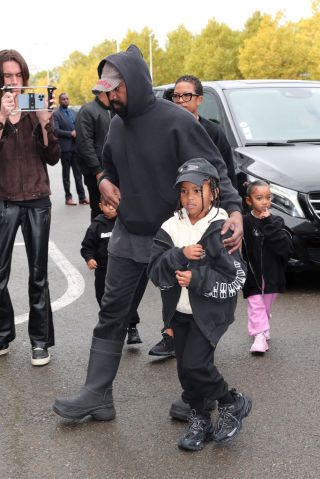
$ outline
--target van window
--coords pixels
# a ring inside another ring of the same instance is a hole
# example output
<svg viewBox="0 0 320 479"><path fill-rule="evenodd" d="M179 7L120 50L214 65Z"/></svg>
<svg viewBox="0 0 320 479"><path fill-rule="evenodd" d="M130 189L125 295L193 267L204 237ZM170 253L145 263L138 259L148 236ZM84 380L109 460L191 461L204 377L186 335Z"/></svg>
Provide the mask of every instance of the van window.
<svg viewBox="0 0 320 479"><path fill-rule="evenodd" d="M204 91L203 101L199 108L200 117L201 116L207 119L212 120L220 124L222 120L217 98L213 93L206 91Z"/></svg>

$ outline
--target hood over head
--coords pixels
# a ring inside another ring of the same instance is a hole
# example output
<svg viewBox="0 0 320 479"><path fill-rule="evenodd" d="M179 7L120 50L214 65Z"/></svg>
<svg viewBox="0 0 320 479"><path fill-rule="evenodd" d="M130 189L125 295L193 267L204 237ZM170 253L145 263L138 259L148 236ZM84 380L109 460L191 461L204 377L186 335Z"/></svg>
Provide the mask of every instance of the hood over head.
<svg viewBox="0 0 320 479"><path fill-rule="evenodd" d="M100 79L103 71L108 72L108 64L116 69L120 74L126 84L127 96L128 117L136 116L141 114L150 106L155 102L155 97L152 88L152 82L148 67L139 48L134 45L130 45L126 51L110 55L103 59L98 66L98 74Z"/></svg>

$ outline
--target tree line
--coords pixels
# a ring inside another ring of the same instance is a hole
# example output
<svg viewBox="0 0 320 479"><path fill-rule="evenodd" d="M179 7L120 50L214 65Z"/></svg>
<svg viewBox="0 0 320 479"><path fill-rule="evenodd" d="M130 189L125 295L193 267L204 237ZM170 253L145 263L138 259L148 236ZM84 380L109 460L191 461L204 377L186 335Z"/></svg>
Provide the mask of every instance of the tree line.
<svg viewBox="0 0 320 479"><path fill-rule="evenodd" d="M160 48L158 41L150 28L146 27L139 32L128 30L126 37L119 43L120 50L124 50L132 43L136 44L141 50L148 65L150 65L150 40L152 47L153 85L173 83L180 76L186 74L196 75L203 81L213 80L273 78L319 80L320 74L320 0L311 0L312 16L296 22L286 21L283 12L279 11L274 17L257 11L247 20L242 31L233 30L224 23L219 23L213 18L209 20L205 28L198 34L193 34L182 25L175 30L168 33L165 48ZM96 46L86 55L76 50L61 65L48 72L39 72L31 79L37 84L46 84L49 75L50 83L56 86L58 92L67 91L73 105L82 104L92 99L91 89L97 78L97 66L101 59L117 51L117 44L115 40L107 40Z"/></svg>

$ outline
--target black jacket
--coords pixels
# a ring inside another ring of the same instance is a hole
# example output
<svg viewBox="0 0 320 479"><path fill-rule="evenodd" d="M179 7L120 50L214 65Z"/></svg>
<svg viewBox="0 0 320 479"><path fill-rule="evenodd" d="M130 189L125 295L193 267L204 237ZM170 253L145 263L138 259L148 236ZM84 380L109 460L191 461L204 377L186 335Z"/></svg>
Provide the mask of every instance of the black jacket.
<svg viewBox="0 0 320 479"><path fill-rule="evenodd" d="M102 151L106 136L109 129L111 118L108 108L96 97L94 100L82 106L77 115L76 120L76 152L77 158L82 174L96 175L98 173L103 171L102 162Z"/></svg>
<svg viewBox="0 0 320 479"><path fill-rule="evenodd" d="M282 293L285 289L285 272L288 259L292 251L292 241L289 232L285 229L283 218L273 215L263 219L257 219L250 213L244 216L244 256L247 262L248 269L246 282L243 291L244 297L265 293Z"/></svg>
<svg viewBox="0 0 320 479"><path fill-rule="evenodd" d="M210 224L199 242L205 250L205 256L200 261L189 261L184 255L181 248L174 246L173 240L166 231L161 228L154 239L148 270L148 275L154 284L161 289L163 308L163 319L166 327L170 327L170 322L175 312L181 293L181 289L175 277L175 271L190 269L192 273L192 278L188 290L192 313L199 328L212 344L216 345L222 335L233 321L238 291L242 289L245 279L246 266L239 252L230 255L222 244L221 227L225 220L219 220Z"/></svg>
<svg viewBox="0 0 320 479"><path fill-rule="evenodd" d="M221 177L221 189L222 205L228 212L241 211L241 199L228 178L225 164L220 154L202 126L190 113L169 101L155 97L148 68L138 48L131 44L127 51L111 55L101 62L98 68L99 76L106 61L115 66L123 77L127 88L128 114L124 118L117 115L112 119L103 154L104 171L107 178L121 189L121 201L118 210L119 219L130 233L151 236L157 232L162 223L172 215L176 205L177 195L173 187L179 165L192 158L203 157L215 165Z"/></svg>
<svg viewBox="0 0 320 479"><path fill-rule="evenodd" d="M108 245L114 225L116 219L107 219L103 214L99 214L92 222L88 228L84 238L81 244L81 249L80 251L81 255L87 263L90 259L94 259L97 261L98 267L106 268L108 260Z"/></svg>
<svg viewBox="0 0 320 479"><path fill-rule="evenodd" d="M214 143L217 147L226 164L227 168L228 175L234 187L237 188L237 182L234 165L233 158L232 150L230 145L222 128L216 123L205 118L199 117L199 123L203 126Z"/></svg>

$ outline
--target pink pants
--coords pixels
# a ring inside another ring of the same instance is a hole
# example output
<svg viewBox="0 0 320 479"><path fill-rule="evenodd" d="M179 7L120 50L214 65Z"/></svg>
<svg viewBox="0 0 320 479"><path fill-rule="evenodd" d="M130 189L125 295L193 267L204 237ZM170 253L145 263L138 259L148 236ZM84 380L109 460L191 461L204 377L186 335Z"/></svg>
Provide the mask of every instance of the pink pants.
<svg viewBox="0 0 320 479"><path fill-rule="evenodd" d="M266 331L270 329L269 321L271 314L271 308L277 296L277 293L273 293L269 294L265 294L249 296L247 299L248 311L248 331L250 336L254 336L262 332Z"/></svg>

